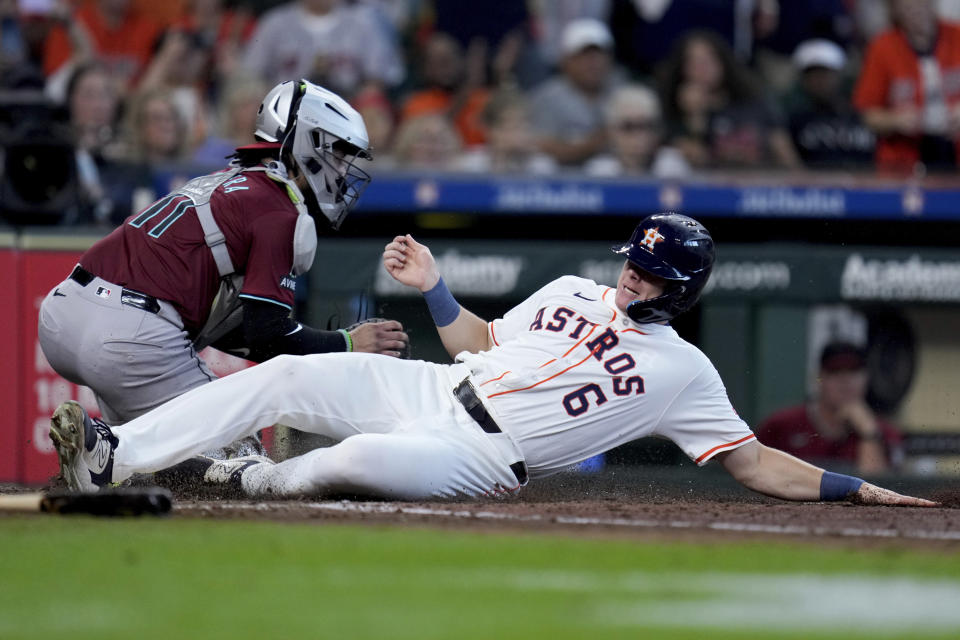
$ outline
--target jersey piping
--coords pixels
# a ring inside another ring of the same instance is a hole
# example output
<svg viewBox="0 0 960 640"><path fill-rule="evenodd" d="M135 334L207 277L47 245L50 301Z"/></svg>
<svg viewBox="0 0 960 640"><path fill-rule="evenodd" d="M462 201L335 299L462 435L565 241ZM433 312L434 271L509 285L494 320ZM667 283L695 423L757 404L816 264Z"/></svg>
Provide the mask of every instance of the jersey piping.
<svg viewBox="0 0 960 640"><path fill-rule="evenodd" d="M257 296L249 294L245 294L241 293L238 297L254 300L272 303L283 307L289 310L292 310L292 306L269 298Z"/></svg>
<svg viewBox="0 0 960 640"><path fill-rule="evenodd" d="M491 321L492 322L488 322L488 328L490 335L490 337L493 342L496 346L500 346L500 344L497 340L494 333L493 326L493 322Z"/></svg>
<svg viewBox="0 0 960 640"><path fill-rule="evenodd" d="M528 390L553 379L588 361L593 355L592 350L584 359L551 376L526 387L504 391L487 395L491 398L520 391Z"/></svg>
<svg viewBox="0 0 960 640"><path fill-rule="evenodd" d="M732 442L718 445L710 449L695 460L695 463L699 465L705 462L714 455L724 449L735 447L757 437L753 434L749 435Z"/></svg>
<svg viewBox="0 0 960 640"><path fill-rule="evenodd" d="M508 370L502 374L496 377L486 381L480 384L480 386L483 386L490 383L495 382L501 379L508 374L512 372Z"/></svg>

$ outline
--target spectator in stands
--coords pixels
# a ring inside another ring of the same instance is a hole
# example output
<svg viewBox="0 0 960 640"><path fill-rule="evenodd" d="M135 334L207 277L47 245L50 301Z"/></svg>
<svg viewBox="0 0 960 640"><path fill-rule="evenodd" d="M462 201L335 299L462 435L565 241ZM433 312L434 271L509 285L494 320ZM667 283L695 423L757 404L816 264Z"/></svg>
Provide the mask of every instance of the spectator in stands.
<svg viewBox="0 0 960 640"><path fill-rule="evenodd" d="M367 83L353 98L350 103L360 114L366 123L371 149L375 152L389 149L392 142L397 118L394 106L389 96L380 86L373 83Z"/></svg>
<svg viewBox="0 0 960 640"><path fill-rule="evenodd" d="M838 341L827 344L821 352L817 394L807 404L780 410L763 421L757 431L757 437L765 445L777 448L808 461L846 462L865 475L881 473L898 465L902 459L902 436L895 427L874 413L867 403L868 374L865 351L852 343Z"/></svg>
<svg viewBox="0 0 960 640"><path fill-rule="evenodd" d="M270 85L294 78L305 78L351 99L368 84L383 89L395 87L403 80L405 72L403 60L397 45L397 35L374 5L348 3L341 0L293 0L276 6L262 15L246 49L242 67L258 74Z"/></svg>
<svg viewBox="0 0 960 640"><path fill-rule="evenodd" d="M397 34L404 34L410 29L417 15L424 9L421 0L353 0L357 3L369 5L377 10L382 17Z"/></svg>
<svg viewBox="0 0 960 640"><path fill-rule="evenodd" d="M171 28L164 33L159 42L156 54L144 74L138 91L165 91L171 96L183 118L186 125L187 147L196 147L209 135L214 108L211 102L211 71L213 64L213 49L211 44L194 32L184 31L178 28Z"/></svg>
<svg viewBox="0 0 960 640"><path fill-rule="evenodd" d="M155 88L136 93L130 99L125 125L125 157L130 161L143 163L151 167L158 167L183 162L187 157L187 124L170 91L162 88Z"/></svg>
<svg viewBox="0 0 960 640"><path fill-rule="evenodd" d="M102 178L102 170L109 161L110 147L116 144L119 120L120 97L116 82L105 67L95 62L77 66L67 86L67 97L66 104L70 129L76 150L77 170L86 215L81 216L99 222L106 222L110 220L114 204L108 196Z"/></svg>
<svg viewBox="0 0 960 640"><path fill-rule="evenodd" d="M66 106L75 144L80 148L99 155L109 155L109 147L115 143L118 132L121 101L120 89L115 78L104 65L96 62L90 62L75 69L67 86Z"/></svg>
<svg viewBox="0 0 960 640"><path fill-rule="evenodd" d="M561 165L576 166L605 149L607 143L603 120L603 113L612 91L621 83L614 68L611 50L613 43L609 30L603 23L589 18L582 18L569 23L564 30L561 41L562 60L559 73L536 88L530 101L533 119L541 150L550 155Z"/></svg>
<svg viewBox="0 0 960 640"><path fill-rule="evenodd" d="M690 174L690 168L679 149L663 146L664 129L658 95L645 85L624 85L614 92L607 106L605 124L610 142L611 153L594 157L585 164L584 169L589 176L603 177L652 175L658 177L678 178Z"/></svg>
<svg viewBox="0 0 960 640"><path fill-rule="evenodd" d="M190 35L209 50L212 56L211 65L207 72L212 76L209 81L215 91L214 95L219 97L219 86L218 81L225 80L240 71L239 66L242 59L242 51L255 29L256 21L253 15L242 7L227 9L225 0L188 0L185 13L174 23L176 28Z"/></svg>
<svg viewBox="0 0 960 640"><path fill-rule="evenodd" d="M667 121L669 143L681 149L690 164L695 167L712 168L796 168L801 164L784 123L772 104L764 100L755 82L744 67L736 62L729 46L715 34L705 31L693 31L680 41L669 59L665 61L661 73L661 97Z"/></svg>
<svg viewBox="0 0 960 640"><path fill-rule="evenodd" d="M193 152L193 162L204 166L221 167L227 157L232 156L236 148L255 142L251 132L256 131L256 115L263 97L269 89L258 77L248 75L238 74L231 78L223 89L217 111L216 126L214 133L206 138Z"/></svg>
<svg viewBox="0 0 960 640"><path fill-rule="evenodd" d="M80 5L78 9L60 25L51 30L45 43L44 62L44 72L48 77L64 69L65 64L82 62L92 56L106 64L114 76L124 82L126 88L133 86L149 63L154 51L155 43L162 30L163 25L141 15L132 0L91 0Z"/></svg>
<svg viewBox="0 0 960 640"><path fill-rule="evenodd" d="M437 113L425 113L403 122L398 128L392 151L392 157L385 159L385 165L400 169L430 169L437 170L454 168L463 146L459 135L448 119Z"/></svg>
<svg viewBox="0 0 960 640"><path fill-rule="evenodd" d="M408 95L401 105L400 123L426 113L438 113L451 120L466 146L484 143L484 127L481 121L481 113L489 97L489 91L485 86L486 45L480 40L474 41L468 49L466 57L459 43L450 35L437 31L428 37L419 55L418 74L422 87Z"/></svg>
<svg viewBox="0 0 960 640"><path fill-rule="evenodd" d="M803 42L794 53L793 62L799 76L794 86L783 101L792 139L804 164L812 168L831 168L840 167L865 168L872 164L876 138L852 106L849 93L845 88L844 70L846 65L846 54L839 45L823 38Z"/></svg>
<svg viewBox="0 0 960 640"><path fill-rule="evenodd" d="M138 10L143 16L165 25L173 24L180 19L188 10L188 5L192 3L192 0L164 0L160 2L156 0L133 0Z"/></svg>
<svg viewBox="0 0 960 640"><path fill-rule="evenodd" d="M750 61L751 65L760 75L766 88L782 94L791 88L796 74L792 59L793 54L802 42L814 39L823 39L831 41L845 48L851 44L854 33L854 22L849 10L850 0L806 0L802 2L778 0L768 4L773 14L771 27L763 37L755 33Z"/></svg>
<svg viewBox="0 0 960 640"><path fill-rule="evenodd" d="M629 69L634 76L645 78L654 75L659 64L668 57L676 42L691 30L705 30L715 34L730 46L734 47L740 60L748 60L754 39L763 34L764 25L768 25L771 4L776 5L776 0L753 0L746 2L727 0L612 0L610 20L615 40L616 58ZM742 14L745 7L754 9L754 16ZM758 25L761 29L761 34L755 33Z"/></svg>
<svg viewBox="0 0 960 640"><path fill-rule="evenodd" d="M453 37L466 52L479 45L486 50L494 67L498 67L498 57L510 58L509 67L518 73L521 85L525 87L532 86L523 70L519 68L529 57L536 57L535 47L529 35L531 31L531 12L540 1L531 2L510 0L436 0L422 4L429 6L429 11L422 13L428 16L428 21L419 28L445 33ZM542 69L540 69L535 81L543 79ZM550 0L551 5L559 0Z"/></svg>
<svg viewBox="0 0 960 640"><path fill-rule="evenodd" d="M556 164L551 157L537 150L528 103L523 93L517 88L506 87L495 92L487 103L481 115L481 121L485 129L486 143L468 150L456 163L457 168L464 171L543 175L554 173Z"/></svg>
<svg viewBox="0 0 960 640"><path fill-rule="evenodd" d="M939 20L931 0L891 0L889 5L894 26L871 40L854 94L854 104L861 112L866 123L877 135L876 164L880 170L914 171L920 163L927 169L940 170L956 168L957 164L957 137L960 132L960 84L956 81L960 72L960 26Z"/></svg>
<svg viewBox="0 0 960 640"><path fill-rule="evenodd" d="M552 70L559 66L562 56L560 48L563 30L571 21L583 18L591 18L609 25L612 0L554 0L550 2L537 2L527 3L532 24L531 33L534 43L534 55L526 55L521 62L520 79L521 86L527 87L534 86L547 78Z"/></svg>
<svg viewBox="0 0 960 640"><path fill-rule="evenodd" d="M139 90L166 88L171 92L188 125L188 146L196 147L209 137L215 124L217 103L220 99L220 89L237 70L240 47L253 30L254 24L252 17L242 12L227 11L224 7L224 0L190 0L186 5L186 12L161 36L156 52L140 83Z"/></svg>
<svg viewBox="0 0 960 640"><path fill-rule="evenodd" d="M891 13L888 0L880 2L873 0L848 0L856 34L860 43L864 45L891 26ZM934 0L934 8L938 16L942 19L949 22L960 22L960 0Z"/></svg>
<svg viewBox="0 0 960 640"><path fill-rule="evenodd" d="M81 209L78 220L109 226L115 225L131 214L140 201L140 195L146 188L145 198L150 196L150 174L143 165L118 160L121 98L119 84L106 67L100 63L92 62L78 66L68 82L66 104L71 132L76 151L77 169L81 194Z"/></svg>
<svg viewBox="0 0 960 640"><path fill-rule="evenodd" d="M90 50L85 31L72 25L74 21L70 20L70 10L65 0L42 0L38 1L12 0L1 0L0 5L0 14L2 21L0 28L0 73L4 64L21 68L28 65L31 73L36 72L42 76L46 43L50 32L55 26L66 25L85 51ZM62 99L62 92L56 99Z"/></svg>

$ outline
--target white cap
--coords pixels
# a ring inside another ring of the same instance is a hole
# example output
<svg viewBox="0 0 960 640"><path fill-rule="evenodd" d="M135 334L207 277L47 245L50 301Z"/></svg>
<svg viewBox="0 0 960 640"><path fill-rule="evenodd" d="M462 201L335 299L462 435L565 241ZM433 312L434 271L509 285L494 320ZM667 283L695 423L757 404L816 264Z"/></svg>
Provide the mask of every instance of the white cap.
<svg viewBox="0 0 960 640"><path fill-rule="evenodd" d="M799 44L793 55L793 63L801 72L811 67L823 67L837 71L842 70L846 63L846 54L840 46L830 40L822 39L812 39Z"/></svg>
<svg viewBox="0 0 960 640"><path fill-rule="evenodd" d="M607 26L598 20L591 18L579 18L569 22L563 30L561 40L561 53L565 56L581 51L588 47L593 46L609 50L613 45L613 38Z"/></svg>

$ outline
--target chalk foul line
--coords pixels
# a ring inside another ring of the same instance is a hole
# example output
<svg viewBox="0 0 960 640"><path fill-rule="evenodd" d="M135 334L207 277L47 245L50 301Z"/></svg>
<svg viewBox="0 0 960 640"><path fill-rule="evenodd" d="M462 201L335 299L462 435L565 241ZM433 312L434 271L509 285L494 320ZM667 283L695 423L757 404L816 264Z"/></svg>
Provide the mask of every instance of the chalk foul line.
<svg viewBox="0 0 960 640"><path fill-rule="evenodd" d="M893 529L762 524L730 522L700 522L685 520L662 520L506 513L492 511L401 506L391 503L375 502L332 501L328 502L301 502L291 503L297 510L371 514L396 514L428 517L470 519L524 523L529 522L549 522L566 525L583 526L606 526L645 529L673 529L726 531L730 532L823 537L888 538L960 541L960 531L929 531L917 529ZM228 510L265 512L277 510L278 503L224 503L222 507ZM209 505L199 504L195 505L176 505L174 510L182 512L213 510Z"/></svg>

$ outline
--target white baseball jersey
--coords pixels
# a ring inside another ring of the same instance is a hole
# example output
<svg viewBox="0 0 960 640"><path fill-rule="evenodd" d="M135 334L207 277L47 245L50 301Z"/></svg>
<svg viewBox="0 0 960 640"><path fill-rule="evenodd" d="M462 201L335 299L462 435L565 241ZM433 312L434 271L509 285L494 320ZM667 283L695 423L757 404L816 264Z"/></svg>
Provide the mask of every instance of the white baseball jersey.
<svg viewBox="0 0 960 640"><path fill-rule="evenodd" d="M717 453L739 447L756 437L731 405L717 370L701 351L681 338L670 325L636 324L614 306L615 289L578 277L566 276L553 281L488 326L493 348L480 354L460 353L456 359L470 366L476 386L487 396L500 424L518 443L532 476L545 475L635 439L653 435L669 438L700 466Z"/></svg>

